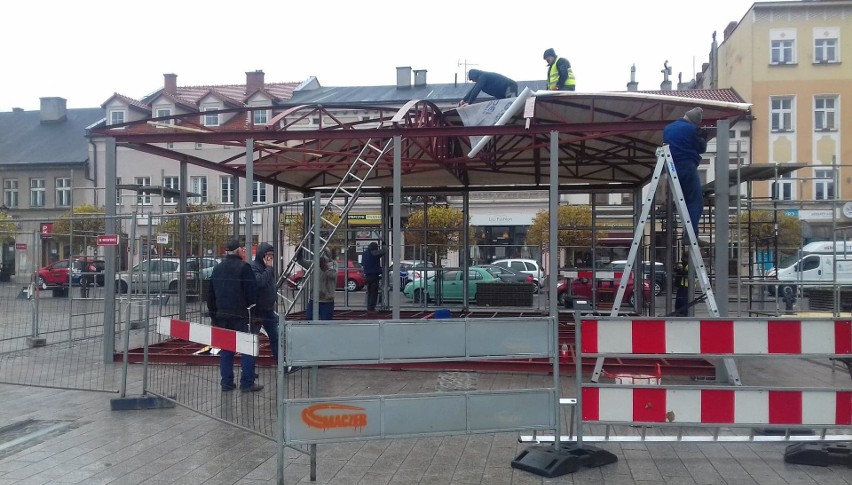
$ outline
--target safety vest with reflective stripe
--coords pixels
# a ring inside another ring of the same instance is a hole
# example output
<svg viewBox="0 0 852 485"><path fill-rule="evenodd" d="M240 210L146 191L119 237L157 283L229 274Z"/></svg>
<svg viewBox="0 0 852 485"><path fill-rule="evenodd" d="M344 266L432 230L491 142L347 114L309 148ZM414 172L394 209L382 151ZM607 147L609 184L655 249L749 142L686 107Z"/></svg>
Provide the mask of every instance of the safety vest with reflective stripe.
<svg viewBox="0 0 852 485"><path fill-rule="evenodd" d="M557 57L549 68L549 74L547 82L547 89L552 90L556 88L558 84L559 78L559 72L557 66L557 64L560 59L561 58ZM575 77L571 68L569 67L567 71L568 75L565 84L565 89L568 89L569 86L575 86L576 82Z"/></svg>

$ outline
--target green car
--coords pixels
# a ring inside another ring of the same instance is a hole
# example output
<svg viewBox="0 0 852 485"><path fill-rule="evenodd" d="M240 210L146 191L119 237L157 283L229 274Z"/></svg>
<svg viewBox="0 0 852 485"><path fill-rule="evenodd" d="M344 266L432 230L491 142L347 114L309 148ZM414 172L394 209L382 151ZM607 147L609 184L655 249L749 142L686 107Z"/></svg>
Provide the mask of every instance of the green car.
<svg viewBox="0 0 852 485"><path fill-rule="evenodd" d="M408 283L403 290L403 295L417 303L423 302L424 296L428 296L429 300L435 300L438 296L436 285L436 279L441 281L440 292L440 301L463 301L463 270L456 268L451 269L439 269L436 274L426 279L418 279ZM468 301L475 301L478 283L497 281L501 282L499 276L493 274L483 267L470 267L468 271Z"/></svg>

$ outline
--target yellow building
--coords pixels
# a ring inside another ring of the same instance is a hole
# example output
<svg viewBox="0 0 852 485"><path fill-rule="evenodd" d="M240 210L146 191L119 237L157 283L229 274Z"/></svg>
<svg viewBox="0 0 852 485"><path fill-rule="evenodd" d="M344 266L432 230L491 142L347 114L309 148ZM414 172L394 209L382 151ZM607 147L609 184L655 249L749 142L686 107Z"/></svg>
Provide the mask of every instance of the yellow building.
<svg viewBox="0 0 852 485"><path fill-rule="evenodd" d="M724 38L717 50L716 63L712 58L703 80L706 87L732 88L753 105L754 120L751 129L751 163L803 164L807 166L776 181L754 184L754 200L780 201L775 205L784 208L807 223L806 240L831 239L832 227L849 226L852 221L852 203L846 203L852 196L852 122L843 123L843 113L852 114L852 30L852 1L825 0L819 1L756 2L738 23L733 22L725 29Z"/></svg>

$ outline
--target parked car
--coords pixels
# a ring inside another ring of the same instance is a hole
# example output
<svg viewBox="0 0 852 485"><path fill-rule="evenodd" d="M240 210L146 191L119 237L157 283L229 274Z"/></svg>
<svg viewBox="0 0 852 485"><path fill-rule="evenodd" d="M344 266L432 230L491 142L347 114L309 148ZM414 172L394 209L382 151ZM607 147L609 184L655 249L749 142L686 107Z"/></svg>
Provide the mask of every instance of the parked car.
<svg viewBox="0 0 852 485"><path fill-rule="evenodd" d="M348 268L343 261L336 261L338 271L336 287L339 290L345 290L350 292L359 291L365 286L366 281L362 265L354 260L348 260ZM287 281L291 287L299 287L303 282L304 274L304 270L299 270Z"/></svg>
<svg viewBox="0 0 852 485"><path fill-rule="evenodd" d="M571 280L571 292L568 291L568 279L560 280L557 286L557 292L559 305L567 308L571 308L573 301L570 297L578 297L587 299L591 301L592 297L592 279L584 278L575 278ZM606 294L611 294L614 301L622 273L616 273L615 279L596 279L597 286L598 302L601 303L601 297ZM625 292L622 301L621 305L629 305L635 308L634 276L631 274L628 280ZM644 301L649 301L651 297L651 286L649 280L642 279Z"/></svg>
<svg viewBox="0 0 852 485"><path fill-rule="evenodd" d="M200 288L200 281L203 276L203 270L209 268L212 273L212 267L217 264L217 258L188 258L186 270L180 268L180 259L171 257L146 260L133 266L130 271L119 272L116 276L116 293L127 293L132 283L134 291L138 292L150 287L150 291L163 292L177 292L179 287L179 278L185 278L188 294L197 295ZM202 267L201 273L197 270ZM150 280L147 279L150 272Z"/></svg>
<svg viewBox="0 0 852 485"><path fill-rule="evenodd" d="M453 268L451 269L443 269L439 274L424 278L413 280L407 284L403 291L404 295L416 303L422 302L425 297L431 300L436 299L438 294L437 281L440 281L440 301L463 301L464 273L463 269ZM502 280L496 275L491 273L486 267L469 267L468 272L468 301L476 301L477 284L487 282L498 282Z"/></svg>
<svg viewBox="0 0 852 485"><path fill-rule="evenodd" d="M103 286L104 282L104 277L103 273L105 265L104 260L83 258L75 258L73 259L65 259L57 261L45 267L39 269L37 284L43 290L51 288L60 288L69 286L69 270L70 274L71 285L76 286L92 286L93 282L99 286Z"/></svg>
<svg viewBox="0 0 852 485"><path fill-rule="evenodd" d="M506 268L514 271L531 275L534 281L539 288L543 285L544 273L540 265L537 261L530 259L519 259L513 258L511 259L504 259L493 261L492 264Z"/></svg>
<svg viewBox="0 0 852 485"><path fill-rule="evenodd" d="M483 268L489 271L491 274L496 276L505 282L514 283L529 283L534 285L534 286L533 291L538 292L538 285L535 285L533 278L531 275L524 273L519 273L501 266L493 265L475 265L470 268Z"/></svg>
<svg viewBox="0 0 852 485"><path fill-rule="evenodd" d="M654 271L654 295L657 296L661 295L666 288L669 280L663 264L658 262L653 263ZM625 260L617 260L610 263L605 267L611 270L620 272L624 271L627 261ZM651 281L651 274L652 262L642 262L643 278Z"/></svg>
<svg viewBox="0 0 852 485"><path fill-rule="evenodd" d="M402 289L410 282L417 279L426 278L435 275L436 269L433 262L422 260L401 260L399 266L402 270L399 277L401 282ZM388 273L390 281L395 281L395 264L391 263L389 267Z"/></svg>

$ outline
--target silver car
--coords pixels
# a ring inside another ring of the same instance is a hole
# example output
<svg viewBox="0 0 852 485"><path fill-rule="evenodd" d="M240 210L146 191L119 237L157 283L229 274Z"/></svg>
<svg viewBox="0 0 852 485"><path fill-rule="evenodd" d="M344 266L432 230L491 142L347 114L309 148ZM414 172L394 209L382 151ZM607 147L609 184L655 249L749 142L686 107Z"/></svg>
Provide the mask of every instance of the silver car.
<svg viewBox="0 0 852 485"><path fill-rule="evenodd" d="M149 288L153 292L177 292L179 287L179 279L183 277L186 281L188 294L197 294L205 275L209 279L212 269L218 262L218 258L186 258L187 270L181 270L179 258L168 257L146 260L133 266L130 271L121 272L116 275L116 292L127 293L132 284L133 292L141 292Z"/></svg>

